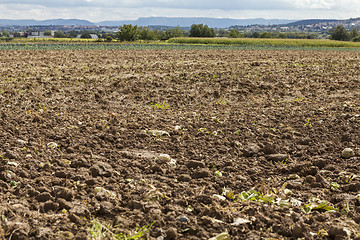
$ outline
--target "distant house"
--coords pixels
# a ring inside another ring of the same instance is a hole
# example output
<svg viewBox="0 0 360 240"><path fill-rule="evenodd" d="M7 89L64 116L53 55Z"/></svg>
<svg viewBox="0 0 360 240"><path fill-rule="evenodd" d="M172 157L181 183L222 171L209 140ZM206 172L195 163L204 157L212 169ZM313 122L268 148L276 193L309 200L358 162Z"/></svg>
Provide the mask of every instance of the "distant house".
<svg viewBox="0 0 360 240"><path fill-rule="evenodd" d="M28 36L27 38L52 38L52 36L45 36L43 32L35 31L37 32L31 32Z"/></svg>
<svg viewBox="0 0 360 240"><path fill-rule="evenodd" d="M91 38L94 39L98 39L98 36L95 34L90 34Z"/></svg>
<svg viewBox="0 0 360 240"><path fill-rule="evenodd" d="M93 39L98 39L99 37L95 34L90 34L92 40ZM81 34L78 34L76 38L80 39L81 38Z"/></svg>

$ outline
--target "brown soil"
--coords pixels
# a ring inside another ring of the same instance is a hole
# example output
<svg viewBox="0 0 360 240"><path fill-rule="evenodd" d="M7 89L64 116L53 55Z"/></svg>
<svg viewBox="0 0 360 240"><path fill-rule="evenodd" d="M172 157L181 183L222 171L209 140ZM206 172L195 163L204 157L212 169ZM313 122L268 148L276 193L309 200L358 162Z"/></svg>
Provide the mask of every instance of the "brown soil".
<svg viewBox="0 0 360 240"><path fill-rule="evenodd" d="M135 229L156 222L144 237L148 239L208 239L226 231L234 239L360 239L360 145L360 65L358 52L283 51L133 50L89 50L85 51L2 51L0 63L1 118L0 141L0 239L92 239L89 229L97 222L107 226L108 238L118 233L132 234ZM257 193L255 198L242 201L238 194L252 190ZM348 157L340 155L346 147L354 150Z"/></svg>

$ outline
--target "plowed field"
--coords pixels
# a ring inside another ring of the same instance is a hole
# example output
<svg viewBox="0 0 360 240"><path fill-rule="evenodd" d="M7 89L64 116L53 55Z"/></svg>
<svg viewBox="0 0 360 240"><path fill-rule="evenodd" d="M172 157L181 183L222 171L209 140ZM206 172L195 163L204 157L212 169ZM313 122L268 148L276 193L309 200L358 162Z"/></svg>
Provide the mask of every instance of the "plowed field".
<svg viewBox="0 0 360 240"><path fill-rule="evenodd" d="M0 122L0 239L126 239L137 234L146 239L208 239L214 237L225 239L360 239L360 52L223 50L65 50L61 51L0 51Z"/></svg>

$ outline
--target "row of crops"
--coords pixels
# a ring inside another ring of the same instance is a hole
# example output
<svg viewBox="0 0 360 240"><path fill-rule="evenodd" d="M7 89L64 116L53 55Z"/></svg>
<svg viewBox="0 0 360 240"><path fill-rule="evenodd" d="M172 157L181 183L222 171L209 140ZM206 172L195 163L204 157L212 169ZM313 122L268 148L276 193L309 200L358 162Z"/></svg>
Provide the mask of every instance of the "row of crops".
<svg viewBox="0 0 360 240"><path fill-rule="evenodd" d="M335 41L330 40L308 39L273 39L251 38L173 38L168 40L169 43L188 44L212 44L229 45L252 46L279 46L283 47L287 46L292 47L326 47L333 48L331 47L340 48L360 48L360 42Z"/></svg>
<svg viewBox="0 0 360 240"><path fill-rule="evenodd" d="M283 45L272 42L270 43L266 41L256 42L248 43L250 42L244 42L236 44L234 40L231 44L227 43L220 43L225 40L221 39L202 39L191 38L191 39L182 39L170 39L169 43L143 44L144 43L131 44L117 43L113 44L95 43L8 43L0 44L0 50L101 50L132 49L136 50L153 49L173 49L196 50L207 49L212 50L216 49L223 50L234 50L238 49L261 50L261 49L268 50L274 49L275 50L341 50L360 51L360 43L358 46L336 45L332 46L320 45L300 45L294 44L292 45L288 43Z"/></svg>
<svg viewBox="0 0 360 240"><path fill-rule="evenodd" d="M32 44L0 44L0 50L91 50L104 49L102 50L131 49L137 49L141 50L146 49L190 49L188 50L197 49L269 49L269 46L247 46L243 45L239 46L233 45L210 45L188 44L166 44L168 43L160 44L106 44L94 43L90 44L72 43L74 44L66 43L36 43Z"/></svg>

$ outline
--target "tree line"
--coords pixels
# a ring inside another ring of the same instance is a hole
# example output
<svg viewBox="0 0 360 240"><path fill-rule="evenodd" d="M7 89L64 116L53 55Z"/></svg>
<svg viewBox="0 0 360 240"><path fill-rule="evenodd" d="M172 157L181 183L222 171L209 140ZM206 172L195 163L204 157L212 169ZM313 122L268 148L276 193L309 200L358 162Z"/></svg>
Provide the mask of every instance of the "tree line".
<svg viewBox="0 0 360 240"><path fill-rule="evenodd" d="M358 28L353 28L349 33L348 29L347 31L343 25L340 25L335 28L333 28L330 32L330 37L328 37L332 40L347 41L349 41L360 42L360 35L357 29Z"/></svg>
<svg viewBox="0 0 360 240"><path fill-rule="evenodd" d="M171 38L178 37L188 36L193 37L215 37L216 33L214 29L202 24L193 24L189 32L185 32L185 31L178 27L170 29L164 31L160 31L156 29L151 31L148 27L139 27L136 25L134 26L130 24L126 24L118 28L120 29L117 35L119 40L122 41L148 40L167 40Z"/></svg>
<svg viewBox="0 0 360 240"><path fill-rule="evenodd" d="M145 40L149 41L156 40L166 40L177 37L217 37L244 38L272 38L309 39L315 39L320 37L316 33L302 32L281 32L277 31L267 32L256 32L258 31L241 32L236 29L232 29L228 30L224 29L215 29L203 24L193 24L189 30L184 30L179 27L164 29L166 30L151 29L147 27L140 27L136 25L125 24L119 28L119 31L111 33L107 32L83 31L73 31L65 32L60 30L54 33L54 38L75 38L79 36L82 38L91 38L93 33L99 37L99 41L106 41L110 42L117 38L121 41L128 41ZM349 41L360 41L360 34L356 28L354 28L349 32L342 24L331 30L329 38L332 40ZM0 32L0 37L9 39L10 33L4 30ZM48 30L43 33L44 36L52 36L52 32ZM24 34L26 38L33 29L29 29ZM13 37L20 37L20 33L13 33Z"/></svg>

